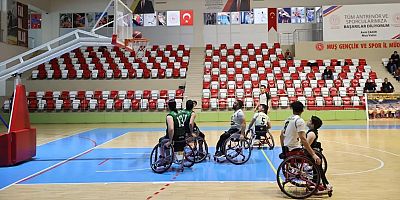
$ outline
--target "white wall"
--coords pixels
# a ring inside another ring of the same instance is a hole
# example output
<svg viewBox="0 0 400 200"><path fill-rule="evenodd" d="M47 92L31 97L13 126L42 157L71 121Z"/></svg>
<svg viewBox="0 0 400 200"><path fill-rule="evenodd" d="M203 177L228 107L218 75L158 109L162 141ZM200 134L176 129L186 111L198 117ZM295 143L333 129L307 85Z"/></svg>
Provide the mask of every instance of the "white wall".
<svg viewBox="0 0 400 200"><path fill-rule="evenodd" d="M0 51L1 49L0 58L0 62L4 61L10 58L20 54L28 50L27 48L8 44L0 42ZM5 96L6 92L6 81L0 81L0 97L3 96ZM5 68L5 66L0 66L0 71L4 70Z"/></svg>
<svg viewBox="0 0 400 200"><path fill-rule="evenodd" d="M194 46L204 46L205 43L210 42L222 43L219 41L233 41L237 39L246 43L247 39L254 42L267 41L265 37L267 27L264 28L259 25L242 25L229 27L204 26L203 21L203 14L205 11L204 0L155 0L155 10L171 10L190 9L194 10L195 20L194 22L195 26L182 28L172 27L160 27L150 31L147 27L141 28L146 37L148 37L155 43L165 43L165 41L181 41L182 37L184 43ZM43 35L41 41L46 42L57 37L68 30L59 30L59 13L86 12L98 12L103 10L110 0L21 0L21 2L28 3L49 12L49 14L42 13L42 29ZM307 0L260 0L252 2L252 7L280 7L303 6L317 6L339 4L366 4L377 3L376 0L327 0L323 1ZM310 29L310 24L278 24L278 32L292 32L296 29ZM380 0L378 3L394 3L400 0ZM227 37L225 34L232 33Z"/></svg>

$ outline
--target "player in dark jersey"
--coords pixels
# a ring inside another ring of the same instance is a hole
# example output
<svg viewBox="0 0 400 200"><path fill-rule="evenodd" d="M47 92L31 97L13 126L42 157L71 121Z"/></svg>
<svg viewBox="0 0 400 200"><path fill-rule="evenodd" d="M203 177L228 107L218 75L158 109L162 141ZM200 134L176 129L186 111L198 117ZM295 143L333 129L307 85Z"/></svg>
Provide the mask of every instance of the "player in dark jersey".
<svg viewBox="0 0 400 200"><path fill-rule="evenodd" d="M306 134L306 138L312 149L316 150L322 153L323 148L322 150L321 144L322 143L318 142L318 130L322 125L323 124L321 119L316 116L312 116L310 120L309 122L308 120L307 126L309 129ZM321 178L324 190L330 191L332 190L332 186L329 183L323 170L321 165L319 165L317 166L322 173L321 174Z"/></svg>
<svg viewBox="0 0 400 200"><path fill-rule="evenodd" d="M197 101L192 100L188 100L186 103L186 110L191 111L191 118L190 123L192 123L193 129L194 130L190 130L190 128L191 127L187 126L187 133L194 133L194 134L200 136L204 141L205 137L205 136L203 132L201 132L197 125L195 121L197 115L196 114L193 109L197 105Z"/></svg>
<svg viewBox="0 0 400 200"><path fill-rule="evenodd" d="M172 99L167 102L168 106L169 112L166 117L166 123L167 127L165 136L160 138L159 142L166 147L169 147L173 142L174 141L184 141L185 139L185 123L187 116L182 111L178 111L176 107L176 100ZM174 145L175 151L179 151L183 150L183 146L178 146L178 148ZM161 155L164 155L163 148L161 148Z"/></svg>

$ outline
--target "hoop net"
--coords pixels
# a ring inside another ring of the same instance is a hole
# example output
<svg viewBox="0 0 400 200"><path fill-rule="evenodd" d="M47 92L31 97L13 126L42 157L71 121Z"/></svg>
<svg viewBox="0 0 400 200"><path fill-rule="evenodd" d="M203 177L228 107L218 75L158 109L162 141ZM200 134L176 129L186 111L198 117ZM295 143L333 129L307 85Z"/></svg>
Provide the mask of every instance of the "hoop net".
<svg viewBox="0 0 400 200"><path fill-rule="evenodd" d="M133 38L129 39L125 39L125 44L124 42L125 48L129 51L134 51L135 53L135 57L137 58L141 58L145 56L146 48L148 43L148 39L144 38Z"/></svg>

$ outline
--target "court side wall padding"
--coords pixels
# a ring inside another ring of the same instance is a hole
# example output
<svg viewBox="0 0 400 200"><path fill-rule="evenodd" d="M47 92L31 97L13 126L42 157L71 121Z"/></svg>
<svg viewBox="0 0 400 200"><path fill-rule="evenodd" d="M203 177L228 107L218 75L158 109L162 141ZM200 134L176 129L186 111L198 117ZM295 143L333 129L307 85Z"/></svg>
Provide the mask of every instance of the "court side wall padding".
<svg viewBox="0 0 400 200"><path fill-rule="evenodd" d="M33 113L30 113L30 119L33 124L77 124L88 123L92 124L101 123L165 123L166 112L71 112L67 113L61 112L54 112L50 113L42 112L43 113L37 112ZM313 115L319 116L322 120L326 121L355 120L366 120L366 115L364 110L344 110L326 111L306 110L302 115L303 119L308 119ZM229 122L233 111L223 111L221 112L213 111L207 112L197 112L197 117L196 121L201 122ZM268 115L272 121L282 121L291 115L291 110L287 109L288 110L271 110ZM254 113L251 109L245 111L247 121L250 121ZM6 113L2 115L6 118Z"/></svg>
<svg viewBox="0 0 400 200"><path fill-rule="evenodd" d="M24 85L18 84L15 90L13 100L12 111L9 126L8 133L4 133L0 134L0 166L7 166L14 165L18 163L32 159L36 154L36 129L31 128L30 121L30 116L28 111L26 94Z"/></svg>

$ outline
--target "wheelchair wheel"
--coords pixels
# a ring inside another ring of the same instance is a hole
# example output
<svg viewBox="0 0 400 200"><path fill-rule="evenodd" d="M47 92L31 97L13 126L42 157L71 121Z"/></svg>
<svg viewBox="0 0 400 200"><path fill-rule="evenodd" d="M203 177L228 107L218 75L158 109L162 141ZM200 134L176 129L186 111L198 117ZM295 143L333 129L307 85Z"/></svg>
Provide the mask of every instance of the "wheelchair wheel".
<svg viewBox="0 0 400 200"><path fill-rule="evenodd" d="M240 139L240 134L233 134L226 140L224 145L225 151L225 156L228 161L234 164L239 165L246 163L249 159L251 155L252 148L250 142L244 138L245 139Z"/></svg>
<svg viewBox="0 0 400 200"><path fill-rule="evenodd" d="M326 159L324 155L319 151L315 150L315 152L317 155L317 156L321 158L321 166L324 173L326 173L328 166L327 160Z"/></svg>
<svg viewBox="0 0 400 200"><path fill-rule="evenodd" d="M271 133L268 131L265 138L265 142L269 147L270 151L271 150L274 148L275 144L274 139Z"/></svg>
<svg viewBox="0 0 400 200"><path fill-rule="evenodd" d="M194 158L195 163L199 163L206 159L208 155L208 146L206 142L203 138L199 137L196 137L194 141L194 147L193 149L195 153L195 160Z"/></svg>
<svg viewBox="0 0 400 200"><path fill-rule="evenodd" d="M194 149L189 145L187 145L184 147L182 165L185 167L191 167L195 164L195 160L196 156Z"/></svg>
<svg viewBox="0 0 400 200"><path fill-rule="evenodd" d="M251 146L252 149L253 147L254 142L255 138L255 135L253 130L252 129L248 129L245 134L245 138L247 139Z"/></svg>
<svg viewBox="0 0 400 200"><path fill-rule="evenodd" d="M307 198L314 194L318 189L321 179L321 171L317 170L316 166L312 160L304 156L295 155L287 158L282 162L278 168L277 173L277 182L280 189L283 193L292 198L299 199Z"/></svg>
<svg viewBox="0 0 400 200"><path fill-rule="evenodd" d="M165 155L163 157L161 154L161 148L160 144L157 144L153 149L151 153L150 162L151 169L156 173L163 173L168 170L171 166L173 162L174 152L173 147L165 148L165 152L164 150Z"/></svg>

